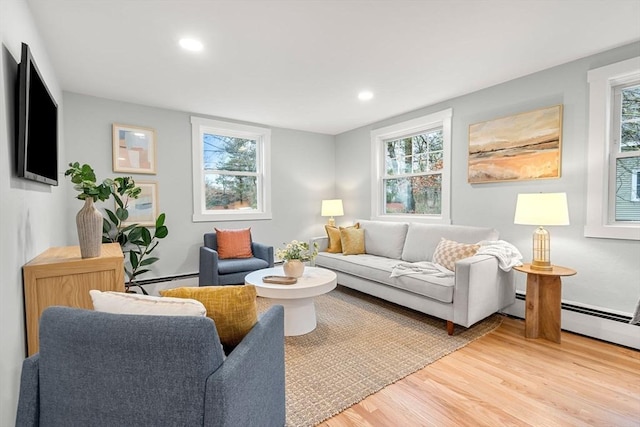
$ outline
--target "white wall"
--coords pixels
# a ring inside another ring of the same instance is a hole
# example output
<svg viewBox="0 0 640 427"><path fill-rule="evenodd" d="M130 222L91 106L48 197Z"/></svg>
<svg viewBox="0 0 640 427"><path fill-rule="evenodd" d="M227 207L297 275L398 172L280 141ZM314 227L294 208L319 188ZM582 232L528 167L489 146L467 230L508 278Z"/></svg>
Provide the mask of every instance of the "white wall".
<svg viewBox="0 0 640 427"><path fill-rule="evenodd" d="M0 420L0 426L14 426L20 374L22 362L26 355L26 343L24 329L24 310L21 266L51 246L60 246L66 244L65 229L67 225L65 214L66 192L63 186L55 187L24 180L16 177L14 164L15 116L15 84L17 76L17 64L20 60L22 42L29 44L37 65L59 106L60 142L59 151L61 158L64 154L64 141L62 127L63 105L62 92L25 0L0 0L0 204L0 263L2 296L0 302Z"/></svg>
<svg viewBox="0 0 640 427"><path fill-rule="evenodd" d="M74 161L90 164L94 168L98 179L126 175L112 172L112 143L111 124L116 123L155 128L157 138L157 175L132 175L135 180L150 180L158 182L160 212L166 212L166 224L169 229L169 236L162 240L154 252L161 260L152 266L152 271L140 277L142 279L198 272L198 256L203 234L214 228L236 228L251 227L254 240L278 247L292 239L305 240L325 232L321 226L326 220L320 216L321 199L334 197L335 188L334 141L333 136L276 128L272 129L271 143L272 190L273 220L258 221L218 222L192 222L192 162L190 113L181 112L103 99L64 91L65 115L65 135L67 150L65 165ZM71 199L65 216L71 221L82 205L81 201ZM77 236L74 229L69 229L67 234L68 244L76 244ZM105 206L113 210L113 201L109 200ZM67 178L61 185L72 187Z"/></svg>
<svg viewBox="0 0 640 427"><path fill-rule="evenodd" d="M533 227L513 225L516 195L522 192L568 192L571 225L567 227L550 227L553 263L573 268L579 273L575 276L563 278L563 300L630 315L640 295L640 242L634 241L583 238L586 203L588 99L587 70L640 55L640 42L630 45L540 72L477 92L341 134L336 137L337 197L343 198L347 215L343 221L370 217L370 166L350 167L355 162L368 165L370 156L370 130L385 126L447 108L453 108L452 187L452 223L496 227L500 232L502 238L515 244L528 260L531 256L531 238ZM557 179L470 185L467 181L468 127L474 123L557 104L564 104L561 178ZM525 275L517 274L517 286L522 292L525 288Z"/></svg>

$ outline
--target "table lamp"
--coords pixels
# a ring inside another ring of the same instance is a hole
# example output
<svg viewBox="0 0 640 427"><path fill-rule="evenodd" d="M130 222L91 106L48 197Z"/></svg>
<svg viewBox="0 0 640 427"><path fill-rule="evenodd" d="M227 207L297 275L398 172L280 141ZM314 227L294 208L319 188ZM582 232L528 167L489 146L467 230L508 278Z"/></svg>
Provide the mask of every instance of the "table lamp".
<svg viewBox="0 0 640 427"><path fill-rule="evenodd" d="M532 193L530 194L518 194L514 222L515 224L530 225L535 225L539 226L533 234L533 258L530 269L546 271L550 271L553 269L550 259L550 233L542 226L561 225L569 225L569 219L566 193Z"/></svg>
<svg viewBox="0 0 640 427"><path fill-rule="evenodd" d="M334 216L343 216L344 214L342 200L340 199L334 199L330 200L322 200L321 216L326 217L330 217L328 221L328 225L335 226L335 221Z"/></svg>

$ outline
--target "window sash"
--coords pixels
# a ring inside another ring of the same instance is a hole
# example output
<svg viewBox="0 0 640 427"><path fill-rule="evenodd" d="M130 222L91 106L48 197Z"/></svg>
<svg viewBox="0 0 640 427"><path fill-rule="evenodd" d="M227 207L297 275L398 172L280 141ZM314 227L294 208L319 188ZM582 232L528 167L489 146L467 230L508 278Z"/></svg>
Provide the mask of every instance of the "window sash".
<svg viewBox="0 0 640 427"><path fill-rule="evenodd" d="M227 221L250 220L271 219L270 158L270 129L196 117L192 117L193 171L193 221ZM244 139L255 141L255 171L205 169L204 158L204 138L205 134ZM254 177L256 185L255 194L256 207L232 209L207 209L206 178L213 175Z"/></svg>

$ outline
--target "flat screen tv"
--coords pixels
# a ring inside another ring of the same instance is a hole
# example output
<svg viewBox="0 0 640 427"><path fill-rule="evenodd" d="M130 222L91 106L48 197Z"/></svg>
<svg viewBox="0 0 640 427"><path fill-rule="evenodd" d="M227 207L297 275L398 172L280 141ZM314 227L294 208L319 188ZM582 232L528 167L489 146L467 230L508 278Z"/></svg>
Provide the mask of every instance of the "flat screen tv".
<svg viewBox="0 0 640 427"><path fill-rule="evenodd" d="M27 44L22 43L21 61L19 65L17 91L17 142L16 146L17 168L17 176L51 185L58 185L58 131L57 104L46 85L40 73Z"/></svg>

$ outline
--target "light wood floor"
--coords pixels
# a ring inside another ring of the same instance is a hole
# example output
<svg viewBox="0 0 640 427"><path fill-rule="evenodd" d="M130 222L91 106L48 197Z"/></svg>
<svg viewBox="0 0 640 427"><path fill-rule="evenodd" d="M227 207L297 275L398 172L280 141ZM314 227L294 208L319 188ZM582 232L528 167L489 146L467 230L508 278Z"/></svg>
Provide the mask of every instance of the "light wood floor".
<svg viewBox="0 0 640 427"><path fill-rule="evenodd" d="M324 427L367 426L439 426L640 426L640 352L562 331L562 344L557 344L544 340L524 338L524 321L505 317L503 323L497 330L373 395L320 425Z"/></svg>

